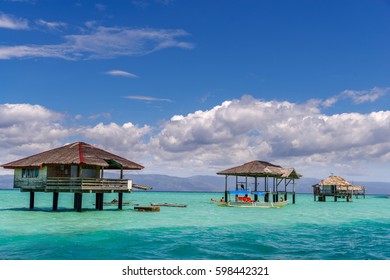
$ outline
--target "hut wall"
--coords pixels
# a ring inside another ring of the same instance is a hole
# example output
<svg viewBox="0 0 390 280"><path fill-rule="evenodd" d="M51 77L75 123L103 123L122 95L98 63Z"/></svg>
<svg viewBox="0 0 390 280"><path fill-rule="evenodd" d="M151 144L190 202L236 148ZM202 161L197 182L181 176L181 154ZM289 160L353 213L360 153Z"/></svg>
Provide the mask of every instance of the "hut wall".
<svg viewBox="0 0 390 280"><path fill-rule="evenodd" d="M335 194L335 186L323 186L323 193L326 194Z"/></svg>
<svg viewBox="0 0 390 280"><path fill-rule="evenodd" d="M47 167L47 177L70 177L71 171L71 166L69 165L51 165Z"/></svg>
<svg viewBox="0 0 390 280"><path fill-rule="evenodd" d="M43 187L46 179L47 173L47 169L48 168L45 167L41 168L16 168L14 171L14 188L18 188L29 187L29 188L34 187L40 188Z"/></svg>
<svg viewBox="0 0 390 280"><path fill-rule="evenodd" d="M98 167L92 166L87 166L82 168L82 178L100 178L100 169Z"/></svg>
<svg viewBox="0 0 390 280"><path fill-rule="evenodd" d="M76 165L49 165L47 171L47 177L56 177L54 178L60 177L62 178L79 177L79 169L80 167ZM82 168L81 177L84 178L100 178L100 171L99 167L93 166L83 166Z"/></svg>

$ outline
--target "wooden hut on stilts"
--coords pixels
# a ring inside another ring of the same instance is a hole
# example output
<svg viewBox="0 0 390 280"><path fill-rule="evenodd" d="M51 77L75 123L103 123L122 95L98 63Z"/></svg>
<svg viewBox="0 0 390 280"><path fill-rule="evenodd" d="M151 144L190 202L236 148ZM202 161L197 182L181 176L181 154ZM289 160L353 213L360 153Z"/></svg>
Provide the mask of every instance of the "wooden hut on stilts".
<svg viewBox="0 0 390 280"><path fill-rule="evenodd" d="M137 188L146 190L151 188L135 184L130 180L124 179L124 170L140 170L144 168L143 166L134 162L91 145L83 142L76 142L71 144L1 165L3 168L14 169L14 188L18 188L23 192L30 192L30 209L34 208L35 193L40 192L49 192L53 193L53 199L52 210L56 211L58 208L59 193L74 193L74 209L79 212L82 210L82 198L84 193L94 193L96 196L96 210L103 210L104 193L117 193L118 197L117 201L118 209L122 209L123 201L123 194L131 192L133 188ZM118 179L105 178L104 175L105 170L120 170L120 175Z"/></svg>
<svg viewBox="0 0 390 280"><path fill-rule="evenodd" d="M357 198L362 195L365 199L365 188L362 186L356 186L350 183L340 176L336 176L332 175L325 179L320 181L318 184L312 186L313 188L314 201L318 199L321 203L326 201L326 197L333 197L334 202L337 202L340 198L344 199L348 202L351 202L354 196Z"/></svg>
<svg viewBox="0 0 390 280"><path fill-rule="evenodd" d="M228 202L230 193L236 194L236 199L240 199L239 194L253 194L255 202L263 199L265 203L275 203L281 200L286 202L288 199L288 195L292 195L292 203L295 204L295 180L300 178L302 176L296 172L294 168L284 168L278 165L272 164L268 162L255 160L242 165L217 172L218 175L225 175L225 201ZM233 176L235 178L233 191L229 190L229 176Z"/></svg>

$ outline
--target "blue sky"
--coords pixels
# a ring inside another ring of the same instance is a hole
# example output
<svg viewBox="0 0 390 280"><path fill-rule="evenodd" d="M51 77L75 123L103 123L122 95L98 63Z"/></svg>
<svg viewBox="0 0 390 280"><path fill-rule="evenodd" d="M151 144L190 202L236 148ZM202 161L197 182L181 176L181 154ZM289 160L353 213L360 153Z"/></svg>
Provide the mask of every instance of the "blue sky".
<svg viewBox="0 0 390 280"><path fill-rule="evenodd" d="M146 166L144 172L185 176L211 173L255 159L265 160L288 167L294 167L306 177L324 177L334 172L352 179L389 180L390 163L390 2L385 0L299 1L190 1L170 0L86 1L0 0L0 162L4 163L43 150L77 140L85 141L121 154Z"/></svg>

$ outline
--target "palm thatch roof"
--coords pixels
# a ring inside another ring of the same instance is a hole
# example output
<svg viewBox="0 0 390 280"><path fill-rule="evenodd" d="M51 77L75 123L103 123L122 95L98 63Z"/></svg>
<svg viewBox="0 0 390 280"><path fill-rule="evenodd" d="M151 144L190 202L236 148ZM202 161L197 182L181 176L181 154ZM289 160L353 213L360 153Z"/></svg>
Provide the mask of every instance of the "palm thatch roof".
<svg viewBox="0 0 390 280"><path fill-rule="evenodd" d="M347 181L343 178L339 176L336 176L332 175L325 179L320 181L319 185L322 186L352 186L352 184Z"/></svg>
<svg viewBox="0 0 390 280"><path fill-rule="evenodd" d="M11 169L27 167L40 167L46 165L87 165L103 167L109 169L139 170L144 168L143 166L119 156L108 152L86 143L82 142L77 142L70 144L34 155L8 163L0 166Z"/></svg>
<svg viewBox="0 0 390 280"><path fill-rule="evenodd" d="M350 183L343 178L339 176L336 176L332 175L325 179L320 181L321 182L317 185L324 186L336 186L337 190L345 190L362 191L366 189L362 186L356 186Z"/></svg>
<svg viewBox="0 0 390 280"><path fill-rule="evenodd" d="M216 173L219 175L230 175L239 176L260 177L274 177L285 178L298 179L302 176L296 172L294 168L284 168L278 165L275 165L268 162L255 160L257 161L252 161L236 167L230 168Z"/></svg>

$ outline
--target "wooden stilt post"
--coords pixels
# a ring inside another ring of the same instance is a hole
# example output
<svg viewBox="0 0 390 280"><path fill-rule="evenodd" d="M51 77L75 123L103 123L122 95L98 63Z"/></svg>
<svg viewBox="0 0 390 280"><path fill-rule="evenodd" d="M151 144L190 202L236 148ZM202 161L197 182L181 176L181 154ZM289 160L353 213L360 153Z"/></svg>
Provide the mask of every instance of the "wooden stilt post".
<svg viewBox="0 0 390 280"><path fill-rule="evenodd" d="M257 177L255 177L255 192L259 191L258 190L257 183ZM258 194L255 194L254 196L254 200L257 201L258 201Z"/></svg>
<svg viewBox="0 0 390 280"><path fill-rule="evenodd" d="M80 193L79 194L79 205L78 212L81 212L82 208L82 195L84 194Z"/></svg>
<svg viewBox="0 0 390 280"><path fill-rule="evenodd" d="M98 210L99 209L99 205L100 201L99 193L96 193L95 196L96 196L95 201L95 209Z"/></svg>
<svg viewBox="0 0 390 280"><path fill-rule="evenodd" d="M74 193L74 208L76 211L77 207L77 200L78 194L76 193Z"/></svg>
<svg viewBox="0 0 390 280"><path fill-rule="evenodd" d="M228 202L228 189L227 191L228 185L228 175L225 175L225 202Z"/></svg>
<svg viewBox="0 0 390 280"><path fill-rule="evenodd" d="M334 198L334 202L337 202L337 196L335 194Z"/></svg>
<svg viewBox="0 0 390 280"><path fill-rule="evenodd" d="M82 193L75 193L75 202L76 210L77 212L81 212L82 206Z"/></svg>
<svg viewBox="0 0 390 280"><path fill-rule="evenodd" d="M121 210L122 210L123 195L122 191L121 193L120 191L118 194L118 209Z"/></svg>
<svg viewBox="0 0 390 280"><path fill-rule="evenodd" d="M292 203L295 204L295 191L292 196Z"/></svg>
<svg viewBox="0 0 390 280"><path fill-rule="evenodd" d="M58 205L59 193L57 192L53 192L53 200L52 211L57 211L58 207Z"/></svg>
<svg viewBox="0 0 390 280"><path fill-rule="evenodd" d="M287 185L287 180L285 177L284 182L285 186L284 191L285 191L284 196L284 201L287 201L288 197L287 196L287 187L288 183Z"/></svg>
<svg viewBox="0 0 390 280"><path fill-rule="evenodd" d="M295 190L295 179L292 179L293 187L293 197L292 195L293 200L293 204L295 204L295 193L296 195Z"/></svg>
<svg viewBox="0 0 390 280"><path fill-rule="evenodd" d="M35 192L31 191L30 194L30 203L29 208L32 209L34 208Z"/></svg>
<svg viewBox="0 0 390 280"><path fill-rule="evenodd" d="M104 193L100 193L99 196L99 201L100 199L99 206L99 210L103 210L104 198Z"/></svg>

